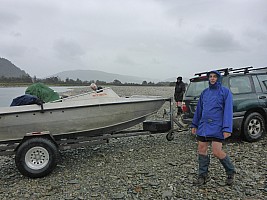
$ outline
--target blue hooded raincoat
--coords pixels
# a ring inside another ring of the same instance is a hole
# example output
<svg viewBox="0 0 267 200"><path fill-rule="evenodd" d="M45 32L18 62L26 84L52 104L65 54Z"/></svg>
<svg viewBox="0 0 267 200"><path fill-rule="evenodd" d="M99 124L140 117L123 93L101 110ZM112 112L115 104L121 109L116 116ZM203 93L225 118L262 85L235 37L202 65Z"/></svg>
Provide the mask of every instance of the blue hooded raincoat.
<svg viewBox="0 0 267 200"><path fill-rule="evenodd" d="M207 88L201 93L193 119L192 124L192 128L198 128L196 133L198 136L209 137L213 137L221 139L224 139L223 132L232 133L232 129L233 121L232 123L233 111L233 105L232 94L229 89L221 85L221 76L220 72L216 71L211 71L207 74L209 78L209 73L215 73L218 77L217 81L213 86L209 81L209 87Z"/></svg>

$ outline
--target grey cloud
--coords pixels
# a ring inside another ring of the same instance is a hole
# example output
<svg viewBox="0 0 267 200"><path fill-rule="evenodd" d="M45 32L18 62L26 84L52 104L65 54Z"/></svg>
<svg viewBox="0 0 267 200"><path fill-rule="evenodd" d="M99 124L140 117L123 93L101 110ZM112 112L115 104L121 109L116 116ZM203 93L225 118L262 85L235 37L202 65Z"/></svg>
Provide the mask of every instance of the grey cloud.
<svg viewBox="0 0 267 200"><path fill-rule="evenodd" d="M25 53L27 50L28 49L27 46L25 46L17 44L3 44L1 45L0 46L0 55L2 56L6 56L7 58L12 57L21 57L25 55Z"/></svg>
<svg viewBox="0 0 267 200"><path fill-rule="evenodd" d="M14 37L21 37L22 35L22 33L18 32L11 32L10 35Z"/></svg>
<svg viewBox="0 0 267 200"><path fill-rule="evenodd" d="M137 65L137 63L126 55L121 55L117 56L117 57L114 62L122 65L131 66Z"/></svg>
<svg viewBox="0 0 267 200"><path fill-rule="evenodd" d="M240 43L236 40L235 41L234 35L229 32L222 30L216 29L212 29L207 32L196 37L195 42L197 45L198 46L209 52L223 52L234 51L238 51L242 50L242 47Z"/></svg>
<svg viewBox="0 0 267 200"><path fill-rule="evenodd" d="M78 3L74 1L54 0L39 1L33 0L1 0L0 15L0 56L4 56L26 71L41 77L65 70L86 69L94 69L109 72L117 72L139 76L147 75L151 77L162 78L168 78L178 74L185 76L191 75L196 71L202 71L210 66L253 65L261 66L266 64L267 30L266 6L267 0L256 0L236 1L224 0L220 1L208 0L126 0L80 0Z"/></svg>
<svg viewBox="0 0 267 200"><path fill-rule="evenodd" d="M85 54L85 52L84 50L79 43L72 40L60 39L56 41L55 42L53 47L56 52L57 55L62 58L62 57L66 59L75 58L79 57Z"/></svg>
<svg viewBox="0 0 267 200"><path fill-rule="evenodd" d="M267 34L266 30L265 32L258 29L254 30L256 29L248 29L250 30L246 30L244 34L247 38L251 40L255 40L259 42L267 42Z"/></svg>
<svg viewBox="0 0 267 200"><path fill-rule="evenodd" d="M15 25L19 22L20 18L15 14L6 12L2 10L0 10L0 29L7 29L7 28Z"/></svg>

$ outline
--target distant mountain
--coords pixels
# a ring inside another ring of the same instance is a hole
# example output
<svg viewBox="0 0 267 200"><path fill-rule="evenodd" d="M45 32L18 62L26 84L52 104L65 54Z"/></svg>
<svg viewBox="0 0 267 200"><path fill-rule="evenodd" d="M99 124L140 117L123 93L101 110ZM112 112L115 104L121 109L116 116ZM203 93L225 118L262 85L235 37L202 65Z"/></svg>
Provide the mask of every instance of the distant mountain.
<svg viewBox="0 0 267 200"><path fill-rule="evenodd" d="M26 72L23 70L22 70L16 66L8 60L4 58L0 58L0 78L1 76L8 77L18 77L27 76Z"/></svg>
<svg viewBox="0 0 267 200"><path fill-rule="evenodd" d="M105 72L96 70L72 70L68 71L64 71L50 76L48 77L57 77L61 79L62 80L66 80L66 78L72 79L75 80L78 78L79 79L82 81L95 81L100 80L98 81L113 82L114 80L118 80L123 83L141 83L144 81L157 83L159 80L148 78L143 78L134 76L122 75L110 73Z"/></svg>

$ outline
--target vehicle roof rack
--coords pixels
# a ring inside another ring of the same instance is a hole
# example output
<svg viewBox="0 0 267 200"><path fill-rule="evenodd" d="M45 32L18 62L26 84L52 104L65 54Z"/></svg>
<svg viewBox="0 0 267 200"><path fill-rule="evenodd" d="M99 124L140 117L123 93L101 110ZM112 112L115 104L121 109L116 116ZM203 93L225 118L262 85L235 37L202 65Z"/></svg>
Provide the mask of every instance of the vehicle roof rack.
<svg viewBox="0 0 267 200"><path fill-rule="evenodd" d="M225 74L223 75L228 75L229 74L229 70L232 70L232 68L224 68L223 69L219 69L215 70L223 73ZM196 73L195 76L200 76L204 74L206 74L210 71L206 71L204 72Z"/></svg>
<svg viewBox="0 0 267 200"><path fill-rule="evenodd" d="M259 68L255 69L251 69L254 67L252 66L247 66L249 67L235 68L237 69L232 68L228 68L218 69L215 71L219 71L219 72L224 74L221 74L225 76L228 75L230 73L242 73L246 74L250 72L251 71L257 70L261 70L266 69L267 71L267 67ZM196 73L195 76L200 76L204 74L206 75L209 71L205 71L205 72Z"/></svg>
<svg viewBox="0 0 267 200"><path fill-rule="evenodd" d="M249 71L251 71L253 67L254 66L247 66L249 67L245 67L234 69L232 69L231 72L236 73L242 73L243 72L245 74L249 73Z"/></svg>
<svg viewBox="0 0 267 200"><path fill-rule="evenodd" d="M247 71L252 71L263 70L267 70L267 67L262 67L260 68L250 69Z"/></svg>

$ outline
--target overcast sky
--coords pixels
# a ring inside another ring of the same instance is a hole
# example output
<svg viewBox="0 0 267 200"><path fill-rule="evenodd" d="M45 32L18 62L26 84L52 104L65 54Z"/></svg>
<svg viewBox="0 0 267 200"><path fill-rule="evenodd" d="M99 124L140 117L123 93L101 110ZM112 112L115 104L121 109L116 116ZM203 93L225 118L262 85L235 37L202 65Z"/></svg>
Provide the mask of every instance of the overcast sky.
<svg viewBox="0 0 267 200"><path fill-rule="evenodd" d="M242 67L246 66L263 67L267 66L267 0L261 0L1 0L0 13L0 57L6 58L32 76L43 77L67 70L84 69L98 70L118 74L160 79L162 80L176 76L190 77L196 72L228 67Z"/></svg>

